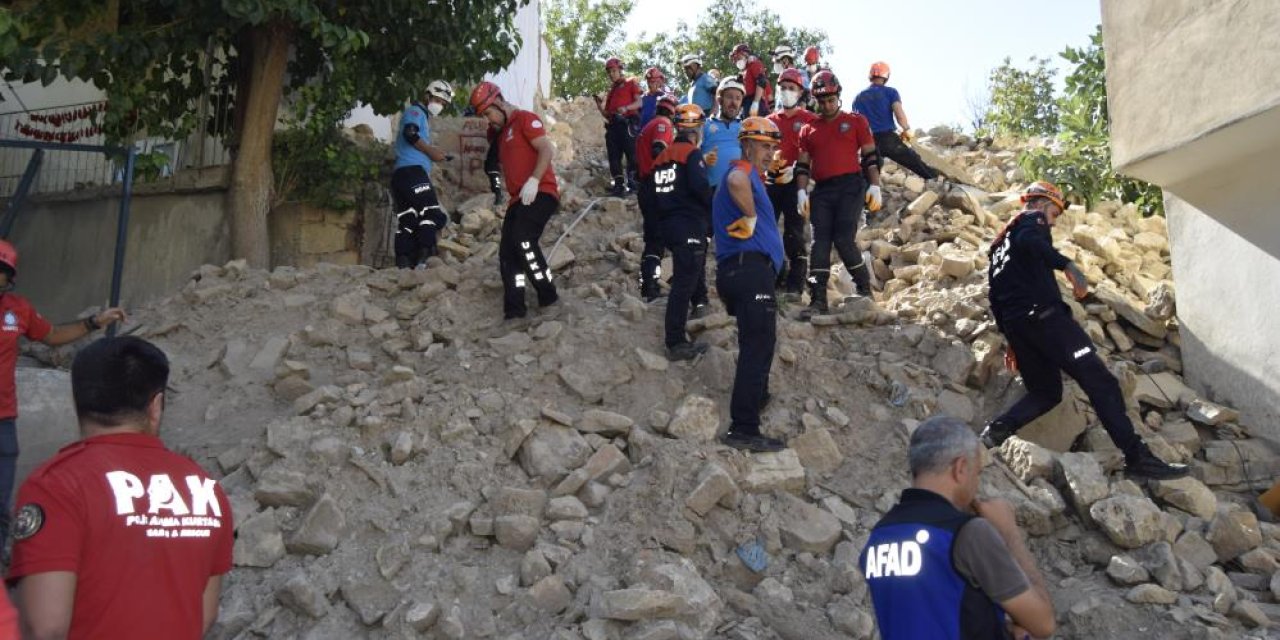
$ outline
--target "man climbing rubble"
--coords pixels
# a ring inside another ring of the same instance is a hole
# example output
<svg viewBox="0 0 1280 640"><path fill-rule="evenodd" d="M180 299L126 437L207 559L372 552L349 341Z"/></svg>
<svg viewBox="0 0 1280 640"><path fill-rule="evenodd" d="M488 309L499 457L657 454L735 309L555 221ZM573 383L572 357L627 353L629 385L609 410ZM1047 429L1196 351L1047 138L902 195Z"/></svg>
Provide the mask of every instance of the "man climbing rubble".
<svg viewBox="0 0 1280 640"><path fill-rule="evenodd" d="M675 111L677 104L675 95L665 94L657 102L654 115L641 131L636 140L636 165L640 186L637 199L642 218L643 239L644 243L640 268L640 295L647 303L656 300L661 294L659 283L664 246L658 208L655 199L653 180L654 159L673 142L675 126L669 118Z"/></svg>
<svg viewBox="0 0 1280 640"><path fill-rule="evenodd" d="M769 400L768 383L776 342L777 308L774 290L776 276L783 266L784 254L782 241L764 183L763 176L782 137L776 125L765 117L750 117L743 121L738 134L744 157L733 162L714 196L712 209L717 265L716 288L730 315L736 317L739 351L730 405L731 425L720 441L732 447L760 452L781 450L786 445L780 440L766 436L760 432L760 413Z"/></svg>
<svg viewBox="0 0 1280 640"><path fill-rule="evenodd" d="M1019 372L1028 393L987 425L981 436L988 447L998 447L1022 427L1056 407L1063 398L1062 372L1072 377L1086 393L1108 435L1125 456L1125 470L1128 475L1160 479L1176 478L1188 475L1187 465L1167 463L1154 455L1136 432L1127 414L1124 396L1116 379L1099 356L1090 338L1072 317L1070 309L1062 300L1053 271L1063 270L1078 300L1088 294L1088 281L1079 268L1053 247L1051 229L1066 207L1062 192L1052 183L1040 181L1028 186L1020 198L1027 208L1013 217L990 245L988 274L991 312L1007 341L1008 356Z"/></svg>
<svg viewBox="0 0 1280 640"><path fill-rule="evenodd" d="M559 208L559 190L552 165L555 149L540 118L532 112L518 109L504 100L498 85L485 81L476 86L470 95L470 105L476 114L487 119L491 126L498 129L498 158L511 199L503 221L499 244L499 262L504 291L504 319L524 318L527 313L525 295L526 283L531 280L541 307L552 305L559 299L550 269L540 247L540 239L547 223Z"/></svg>
<svg viewBox="0 0 1280 640"><path fill-rule="evenodd" d="M798 206L803 214L807 208L813 232L808 281L811 299L805 317L824 314L828 311L827 288L830 276L832 245L853 278L858 296L872 296L870 272L854 241L864 202L869 212L877 212L882 206L879 170L879 156L866 119L862 115L841 111L841 85L833 72L824 70L813 78L811 91L818 102L819 117L803 127L798 138L800 153L795 172L798 189ZM809 184L811 178L816 184L810 197Z"/></svg>
<svg viewBox="0 0 1280 640"><path fill-rule="evenodd" d="M799 76L801 81L799 85L802 90L808 90L810 75L804 68L797 67L795 50L790 45L780 44L774 48L771 54L773 61L773 73L779 76L789 70L794 70ZM786 108L782 103L781 96L781 87L779 82L778 89L775 93L776 99L773 107L774 111Z"/></svg>
<svg viewBox="0 0 1280 640"><path fill-rule="evenodd" d="M808 211L801 212L801 200L808 195L801 196L794 175L799 153L799 135L804 126L819 117L802 107L808 83L799 70L792 68L783 71L778 78L779 109L767 117L780 129L782 141L770 167L767 179L767 188L772 205L784 229L783 237L787 258L787 264L778 286L797 298L802 294L805 280L808 274L808 258L805 243L805 229Z"/></svg>
<svg viewBox="0 0 1280 640"><path fill-rule="evenodd" d="M912 140L912 134L899 93L895 88L887 86L890 72L889 64L883 61L872 64L869 73L870 85L859 93L854 103L854 110L868 118L876 146L882 156L890 159L926 180L937 178L937 172L920 158L919 154L906 144ZM896 132L895 121L902 129L900 134Z"/></svg>
<svg viewBox="0 0 1280 640"><path fill-rule="evenodd" d="M745 98L745 103L744 111L747 116L763 116L769 113L773 103L773 89L769 82L764 63L756 56L752 52L746 44L738 44L731 52L730 58L741 75Z"/></svg>
<svg viewBox="0 0 1280 640"><path fill-rule="evenodd" d="M412 102L402 115L400 135L396 136L394 144L396 160L391 182L391 189L396 208L397 224L394 240L395 265L399 268L425 268L427 259L437 254L438 235L448 221L448 217L441 205L430 176L433 162L447 161L453 157L431 143L429 121L453 101L453 88L446 81L436 80L428 84L424 93L425 105L418 101Z"/></svg>
<svg viewBox="0 0 1280 640"><path fill-rule="evenodd" d="M705 117L703 110L694 103L678 106L674 117L677 134L674 143L658 156L653 176L657 213L660 218L662 238L672 255L673 271L665 318L665 342L669 359L674 361L691 359L706 351L708 345L691 341L686 331L686 323L690 316L698 317L709 308L705 274L707 239L710 233L711 190L700 146Z"/></svg>
<svg viewBox="0 0 1280 640"><path fill-rule="evenodd" d="M1010 504L1006 500L977 500L984 452L969 425L949 417L937 416L920 423L911 436L907 455L913 486L903 491L899 501L874 527L858 560L871 596L881 637L886 640L1007 638L1009 623L1024 631L1014 635L1021 640L1028 634L1046 638L1055 632L1055 611L1045 582L1027 548Z"/></svg>
<svg viewBox="0 0 1280 640"><path fill-rule="evenodd" d="M639 112L642 105L642 92L638 83L633 79L625 77L621 60L617 58L611 58L606 61L605 68L612 85L605 99L595 96L595 101L605 122L605 139L609 168L612 181L611 195L620 197L635 189L635 177L634 137L638 129Z"/></svg>
<svg viewBox="0 0 1280 640"><path fill-rule="evenodd" d="M708 119L704 127L701 149L706 163L709 169L709 180L713 190L717 189L733 162L742 157L738 134L741 125L742 103L745 93L745 88L737 78L731 76L721 81L718 88L717 95L719 110L716 116Z"/></svg>

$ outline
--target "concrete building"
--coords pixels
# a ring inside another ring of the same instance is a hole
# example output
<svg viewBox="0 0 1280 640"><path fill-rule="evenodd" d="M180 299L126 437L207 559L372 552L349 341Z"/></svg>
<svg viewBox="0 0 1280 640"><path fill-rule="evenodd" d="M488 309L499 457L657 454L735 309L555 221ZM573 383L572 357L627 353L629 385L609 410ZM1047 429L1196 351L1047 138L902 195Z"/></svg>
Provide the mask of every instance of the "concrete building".
<svg viewBox="0 0 1280 640"><path fill-rule="evenodd" d="M1276 175L1275 157L1280 153L1280 73L1280 4L1272 0L1102 0L1113 163L1119 172L1162 186L1164 192L1185 371L1189 383L1207 397L1241 409L1245 421L1269 437L1280 439L1280 238L1280 181Z"/></svg>

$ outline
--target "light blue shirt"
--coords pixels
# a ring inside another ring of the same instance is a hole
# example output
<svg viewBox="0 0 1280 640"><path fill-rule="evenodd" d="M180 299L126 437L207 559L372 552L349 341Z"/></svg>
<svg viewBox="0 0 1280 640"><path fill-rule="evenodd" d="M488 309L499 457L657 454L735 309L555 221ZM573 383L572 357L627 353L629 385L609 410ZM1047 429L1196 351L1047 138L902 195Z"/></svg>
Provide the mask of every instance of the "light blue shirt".
<svg viewBox="0 0 1280 640"><path fill-rule="evenodd" d="M410 166L422 166L428 174L432 171L432 162L429 157L406 140L404 134L405 127L412 125L417 125L419 138L430 144L431 140L428 120L429 116L424 106L414 101L404 112L401 123L401 131L395 137L394 147L396 155L395 169Z"/></svg>
<svg viewBox="0 0 1280 640"><path fill-rule="evenodd" d="M717 118L711 118L704 124L704 135L701 147L704 157L713 150L717 153L715 166L708 165L708 175L709 183L713 185L719 185L733 161L741 158L741 148L738 139L738 134L741 124L740 120L727 121Z"/></svg>
<svg viewBox="0 0 1280 640"><path fill-rule="evenodd" d="M703 72L693 80L687 93L682 100L683 104L696 104L709 114L715 108L715 96L718 86L717 81L710 74Z"/></svg>

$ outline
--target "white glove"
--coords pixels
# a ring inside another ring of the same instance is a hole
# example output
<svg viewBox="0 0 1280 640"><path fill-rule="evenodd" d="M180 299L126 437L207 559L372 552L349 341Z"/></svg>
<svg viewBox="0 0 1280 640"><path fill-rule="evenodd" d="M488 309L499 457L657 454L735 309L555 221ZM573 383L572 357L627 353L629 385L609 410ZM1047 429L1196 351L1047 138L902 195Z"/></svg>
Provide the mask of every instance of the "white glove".
<svg viewBox="0 0 1280 640"><path fill-rule="evenodd" d="M797 192L797 210L800 215L805 218L809 218L810 210L810 203L809 192L804 189L799 189Z"/></svg>
<svg viewBox="0 0 1280 640"><path fill-rule="evenodd" d="M521 188L519 195L522 204L527 206L533 203L538 193L539 181L537 177L530 177Z"/></svg>
<svg viewBox="0 0 1280 640"><path fill-rule="evenodd" d="M749 116L754 117L759 116L759 108L760 104L759 101L753 100L749 109Z"/></svg>
<svg viewBox="0 0 1280 640"><path fill-rule="evenodd" d="M880 186L876 185L871 185L868 189L866 195L866 201L867 209L871 212L876 212L880 210L882 206L882 195Z"/></svg>
<svg viewBox="0 0 1280 640"><path fill-rule="evenodd" d="M783 185L788 184L794 179L794 164L789 164L783 169L777 173L774 179L775 184Z"/></svg>

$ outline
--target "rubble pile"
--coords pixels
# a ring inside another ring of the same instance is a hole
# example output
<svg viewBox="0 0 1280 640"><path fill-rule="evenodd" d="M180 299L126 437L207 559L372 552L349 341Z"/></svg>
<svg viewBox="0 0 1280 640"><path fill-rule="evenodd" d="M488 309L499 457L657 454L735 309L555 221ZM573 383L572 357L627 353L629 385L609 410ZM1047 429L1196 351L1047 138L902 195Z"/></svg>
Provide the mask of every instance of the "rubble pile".
<svg viewBox="0 0 1280 640"><path fill-rule="evenodd" d="M517 322L502 322L496 252L500 213L486 194L465 201L429 270L403 271L332 265L262 272L237 263L201 268L178 294L135 311L133 329L162 346L175 362L166 439L221 475L238 523L234 570L227 578L215 638L467 638L587 640L871 638L875 623L857 558L871 528L907 485L905 442L918 421L941 411L979 426L1021 391L1001 363L1003 348L985 301L985 247L1017 208L1016 149L1000 150L945 130L933 130L917 145L951 182L930 185L887 164L886 211L858 235L882 290L876 300L852 299L808 323L798 320L799 303L784 304L764 431L787 438L790 448L775 454L744 454L714 442L727 420L736 346L735 325L721 308L689 327L711 350L693 362L670 363L663 356L661 306L636 297L641 225L634 202L605 198L564 238L560 236L606 183L593 105L582 101L548 105L548 131L558 145L565 204L544 237L563 301ZM1089 275L1095 296L1071 307L1121 380L1136 424L1157 455L1193 464L1195 477L1140 486L1117 472L1122 461L1074 384L1062 405L1002 445L986 472L984 493L1010 499L1053 592L1062 637L1260 637L1280 616L1280 527L1258 520L1248 501L1277 473L1276 457L1229 408L1211 403L1183 384L1164 220L1140 217L1134 207L1110 202L1088 211L1074 206L1056 225L1059 247Z"/></svg>

